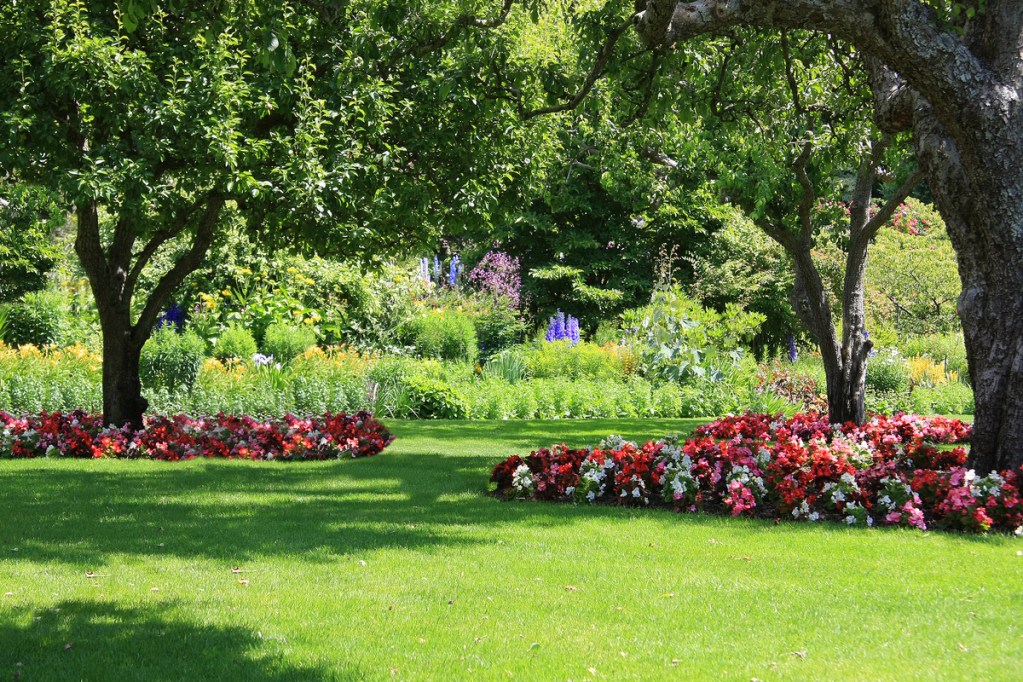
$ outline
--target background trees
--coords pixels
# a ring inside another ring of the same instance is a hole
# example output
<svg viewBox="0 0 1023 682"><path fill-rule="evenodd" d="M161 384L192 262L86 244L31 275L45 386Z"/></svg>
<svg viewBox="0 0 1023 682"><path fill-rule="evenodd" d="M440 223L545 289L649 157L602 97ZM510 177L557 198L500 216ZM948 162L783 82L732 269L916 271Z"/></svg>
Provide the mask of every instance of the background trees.
<svg viewBox="0 0 1023 682"><path fill-rule="evenodd" d="M1023 59L1018 48L1023 28L1023 12L1015 0L987 0L983 3L906 0L894 2L815 0L797 0L780 4L769 0L677 2L673 0L647 0L633 17L639 34L650 49L664 49L695 36L718 33L743 25L763 29L808 29L847 40L867 56L877 122L888 134L912 130L915 152L956 248L963 290L957 308L963 324L977 406L977 417L972 450L975 464L983 470L1016 465L1023 460L1018 444L1023 436L1023 296L1023 210L1018 199L1023 193L1023 131L1018 103L1023 82Z"/></svg>
<svg viewBox="0 0 1023 682"><path fill-rule="evenodd" d="M498 100L481 101L462 89L485 56L473 47L465 29L502 23L511 4L485 18L458 13L461 3L352 3L335 7L317 3L177 2L35 2L8 3L0 11L0 29L8 38L0 49L0 173L45 187L75 212L77 236L75 247L92 287L104 334L104 413L108 422L139 424L145 407L138 376L139 353L173 291L199 266L228 223L235 223L269 247L299 247L372 260L384 253L412 248L436 233L438 225L477 222L497 208L502 190L519 176L520 163L508 153L525 133L515 127L498 136L511 111ZM149 292L138 286L156 255L175 252ZM442 47L465 48L464 59L446 59Z"/></svg>

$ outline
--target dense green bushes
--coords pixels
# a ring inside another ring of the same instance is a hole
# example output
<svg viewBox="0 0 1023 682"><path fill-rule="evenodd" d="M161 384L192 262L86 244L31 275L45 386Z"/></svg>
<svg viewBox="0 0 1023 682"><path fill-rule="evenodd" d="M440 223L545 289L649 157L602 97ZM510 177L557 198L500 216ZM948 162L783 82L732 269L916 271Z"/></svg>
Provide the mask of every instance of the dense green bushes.
<svg viewBox="0 0 1023 682"><path fill-rule="evenodd" d="M140 376L145 387L172 390L180 387L191 388L196 381L206 353L206 344L200 337L190 330L179 333L171 326L164 326L153 333L143 349L140 361Z"/></svg>

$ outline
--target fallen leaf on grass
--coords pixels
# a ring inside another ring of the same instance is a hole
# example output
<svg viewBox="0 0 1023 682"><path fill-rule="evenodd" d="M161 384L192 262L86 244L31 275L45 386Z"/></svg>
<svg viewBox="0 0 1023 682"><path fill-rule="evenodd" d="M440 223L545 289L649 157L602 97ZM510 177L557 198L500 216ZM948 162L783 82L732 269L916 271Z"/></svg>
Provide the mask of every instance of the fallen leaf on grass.
<svg viewBox="0 0 1023 682"><path fill-rule="evenodd" d="M237 580L238 584L242 585L243 586L248 586L250 581L244 578L241 578Z"/></svg>
<svg viewBox="0 0 1023 682"><path fill-rule="evenodd" d="M67 651L71 650L73 647L73 642L69 642L64 645L64 650Z"/></svg>
<svg viewBox="0 0 1023 682"><path fill-rule="evenodd" d="M964 644L960 642L961 643L958 643L959 650L963 652L967 652L969 649Z"/></svg>
<svg viewBox="0 0 1023 682"><path fill-rule="evenodd" d="M671 661L671 665L673 666L677 666L680 664L680 660L678 659L672 659Z"/></svg>
<svg viewBox="0 0 1023 682"><path fill-rule="evenodd" d="M367 562L364 560L360 560L359 563L362 566L367 566Z"/></svg>
<svg viewBox="0 0 1023 682"><path fill-rule="evenodd" d="M666 592L668 593L664 593L662 596L666 598L672 598L676 595L675 594L674 592Z"/></svg>
<svg viewBox="0 0 1023 682"><path fill-rule="evenodd" d="M95 573L91 571L87 571L86 573L86 577L91 579L95 577Z"/></svg>
<svg viewBox="0 0 1023 682"><path fill-rule="evenodd" d="M804 659L807 655L805 651L794 651L789 653L791 654L789 655L795 656L801 659Z"/></svg>
<svg viewBox="0 0 1023 682"><path fill-rule="evenodd" d="M15 593L11 592L6 592L5 594L4 592L4 597L13 597Z"/></svg>
<svg viewBox="0 0 1023 682"><path fill-rule="evenodd" d="M425 644L427 640L424 638L419 636L418 641L421 644Z"/></svg>
<svg viewBox="0 0 1023 682"><path fill-rule="evenodd" d="M577 591L577 588L573 585L565 585L565 590L569 592L573 592Z"/></svg>
<svg viewBox="0 0 1023 682"><path fill-rule="evenodd" d="M157 592L161 589L158 587L153 587L149 589L152 592Z"/></svg>

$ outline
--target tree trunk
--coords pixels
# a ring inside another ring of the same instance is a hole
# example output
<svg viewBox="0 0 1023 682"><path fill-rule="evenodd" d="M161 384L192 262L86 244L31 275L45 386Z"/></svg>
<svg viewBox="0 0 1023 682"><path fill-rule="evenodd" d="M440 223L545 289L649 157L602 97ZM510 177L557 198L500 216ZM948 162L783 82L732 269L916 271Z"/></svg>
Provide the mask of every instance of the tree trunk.
<svg viewBox="0 0 1023 682"><path fill-rule="evenodd" d="M914 122L915 142L920 163L927 169L929 183L956 251L963 288L957 307L964 333L970 377L975 399L975 418L971 452L971 464L980 472L1023 466L1023 131L1009 122L991 131L990 144L953 143L927 107L918 107Z"/></svg>
<svg viewBox="0 0 1023 682"><path fill-rule="evenodd" d="M148 406L148 401L143 397L139 371L141 348L144 342L140 343L134 339L129 321L125 318L123 321L105 324L103 330L103 414L105 423L119 427L129 423L137 431L143 427L143 416Z"/></svg>

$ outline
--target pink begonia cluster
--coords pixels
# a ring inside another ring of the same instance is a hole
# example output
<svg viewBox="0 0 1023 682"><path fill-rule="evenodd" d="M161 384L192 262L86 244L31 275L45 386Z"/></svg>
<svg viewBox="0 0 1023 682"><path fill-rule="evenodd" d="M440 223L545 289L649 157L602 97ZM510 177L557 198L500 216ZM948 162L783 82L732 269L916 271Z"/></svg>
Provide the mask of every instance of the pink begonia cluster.
<svg viewBox="0 0 1023 682"><path fill-rule="evenodd" d="M105 426L101 416L76 411L69 413L45 413L17 418L0 411L0 458L66 457L71 458L128 458L176 461L185 459L212 458L295 461L374 456L394 440L387 428L366 412L300 418L289 415L281 419L257 420L250 417L221 415L196 418L180 415L147 418L143 430Z"/></svg>
<svg viewBox="0 0 1023 682"><path fill-rule="evenodd" d="M958 420L902 414L874 417L866 425L830 425L824 416L813 413L786 418L752 413L736 417L727 417L698 428L688 440L672 437L640 445L612 436L593 448L572 449L562 445L536 451L525 457L513 456L496 466L491 477L499 494L510 497L586 502L610 502L626 505L666 504L680 511L722 511L730 514L815 521L829 519L852 525L900 525L924 529L934 526L980 532L995 528L1023 535L1023 469L994 472L981 476L966 467L970 426Z"/></svg>

